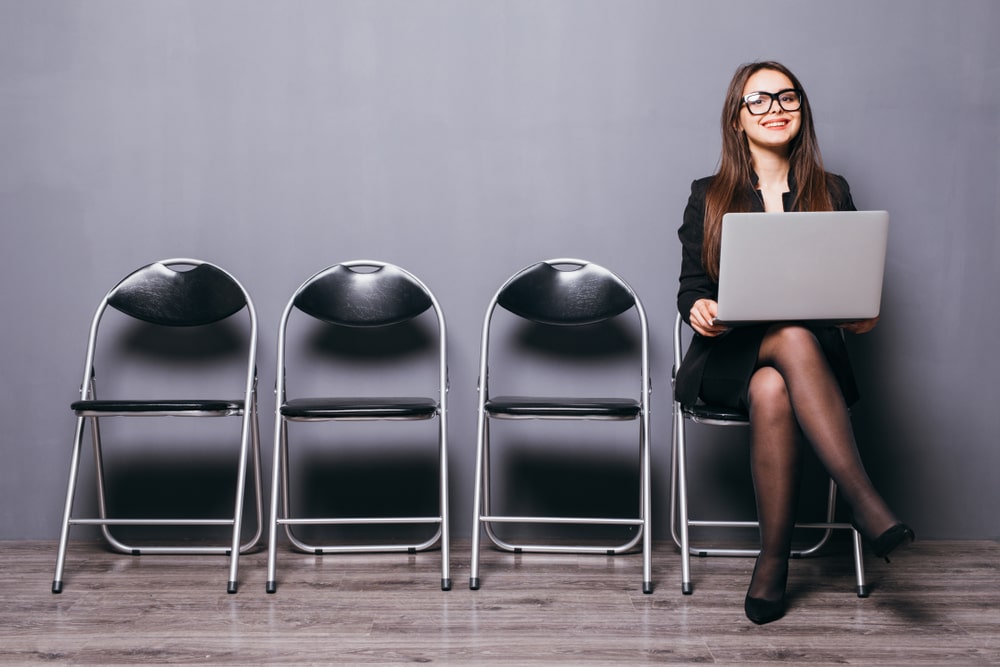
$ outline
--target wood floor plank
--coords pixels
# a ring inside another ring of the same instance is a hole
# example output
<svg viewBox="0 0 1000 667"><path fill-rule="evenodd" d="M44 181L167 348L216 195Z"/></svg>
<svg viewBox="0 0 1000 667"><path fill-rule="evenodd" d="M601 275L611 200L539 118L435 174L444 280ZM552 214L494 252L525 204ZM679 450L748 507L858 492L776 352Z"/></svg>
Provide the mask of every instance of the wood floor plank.
<svg viewBox="0 0 1000 667"><path fill-rule="evenodd" d="M226 594L227 560L217 556L131 556L110 553L98 543L72 543L61 596L49 592L56 548L52 542L0 542L0 564L6 577L0 608L0 664L316 664L401 665L417 663L504 665L757 664L1000 665L1000 542L918 542L886 564L869 557L866 563L873 591L867 600L855 597L851 559L842 553L791 562L789 614L779 622L758 627L744 618L742 604L753 561L739 558L693 558L695 594L680 593L679 557L670 544L658 544L654 554L654 595L641 593L641 558L637 555L613 557L482 552L482 588L468 590L469 543L455 542L452 563L453 591L440 591L439 553L316 556L285 551L279 556L278 593L264 594L266 554L261 551L241 558L239 594Z"/></svg>

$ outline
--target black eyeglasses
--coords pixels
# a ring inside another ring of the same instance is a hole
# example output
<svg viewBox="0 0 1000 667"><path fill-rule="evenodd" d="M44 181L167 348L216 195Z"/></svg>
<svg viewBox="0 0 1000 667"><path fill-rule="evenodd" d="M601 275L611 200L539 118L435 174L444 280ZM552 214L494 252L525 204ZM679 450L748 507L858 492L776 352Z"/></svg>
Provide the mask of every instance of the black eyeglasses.
<svg viewBox="0 0 1000 667"><path fill-rule="evenodd" d="M802 104L803 92L798 89L791 88L782 90L776 93L772 93L761 91L751 93L743 97L743 103L752 115L763 115L770 111L775 101L777 101L781 109L788 112L798 111Z"/></svg>

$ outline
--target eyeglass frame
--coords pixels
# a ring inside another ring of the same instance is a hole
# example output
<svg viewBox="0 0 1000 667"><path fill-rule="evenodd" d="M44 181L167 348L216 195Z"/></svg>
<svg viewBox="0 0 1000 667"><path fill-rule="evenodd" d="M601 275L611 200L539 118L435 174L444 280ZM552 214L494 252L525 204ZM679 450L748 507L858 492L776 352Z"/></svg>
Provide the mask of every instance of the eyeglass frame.
<svg viewBox="0 0 1000 667"><path fill-rule="evenodd" d="M783 89L775 93L771 93L766 91L755 91L741 97L741 105L746 107L748 113L755 116L764 115L771 111L775 102L777 101L780 109L790 113L800 111L805 97L804 91L798 88L789 88ZM750 107L748 98L755 95L762 96L767 96L771 99L769 105L766 110L759 113L754 112ZM782 104L779 96L789 92L795 92L799 97L799 106L795 109L786 109Z"/></svg>

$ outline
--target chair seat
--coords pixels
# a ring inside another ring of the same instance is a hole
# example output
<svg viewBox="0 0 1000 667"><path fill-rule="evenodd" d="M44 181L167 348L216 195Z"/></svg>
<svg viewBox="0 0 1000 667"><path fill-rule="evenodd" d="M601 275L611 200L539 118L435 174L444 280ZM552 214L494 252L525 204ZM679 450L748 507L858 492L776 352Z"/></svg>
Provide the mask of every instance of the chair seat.
<svg viewBox="0 0 1000 667"><path fill-rule="evenodd" d="M637 400L622 398L541 397L533 396L500 396L485 401L484 408L489 415L500 418L552 418L595 419L635 419L640 413L640 405Z"/></svg>
<svg viewBox="0 0 1000 667"><path fill-rule="evenodd" d="M742 410L721 406L698 403L692 406L682 406L682 410L687 417L697 422L701 421L710 422L732 422L744 424L749 424L749 419L748 414Z"/></svg>
<svg viewBox="0 0 1000 667"><path fill-rule="evenodd" d="M280 411L285 418L292 420L378 419L430 419L438 412L438 403L434 399L419 397L312 397L289 400L282 405Z"/></svg>
<svg viewBox="0 0 1000 667"><path fill-rule="evenodd" d="M181 415L193 416L202 415L233 415L242 413L244 400L202 399L158 399L148 400L92 399L76 401L71 404L71 409L79 416L88 417L138 415L160 416Z"/></svg>

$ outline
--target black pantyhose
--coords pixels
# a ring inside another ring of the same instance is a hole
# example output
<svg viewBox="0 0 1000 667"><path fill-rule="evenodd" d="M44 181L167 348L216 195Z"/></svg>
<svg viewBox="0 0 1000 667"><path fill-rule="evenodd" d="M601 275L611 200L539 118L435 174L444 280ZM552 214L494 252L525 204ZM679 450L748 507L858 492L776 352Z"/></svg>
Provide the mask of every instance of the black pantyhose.
<svg viewBox="0 0 1000 667"><path fill-rule="evenodd" d="M866 537L876 537L895 523L895 517L872 485L860 459L844 399L817 340L807 328L794 325L774 325L763 338L758 357L758 369L752 377L749 390L751 426L751 466L756 495L761 537L761 549L748 594L758 599L777 600L784 594L795 514L801 459L800 441L809 442L823 466L835 481L842 496L852 510L857 525Z"/></svg>

